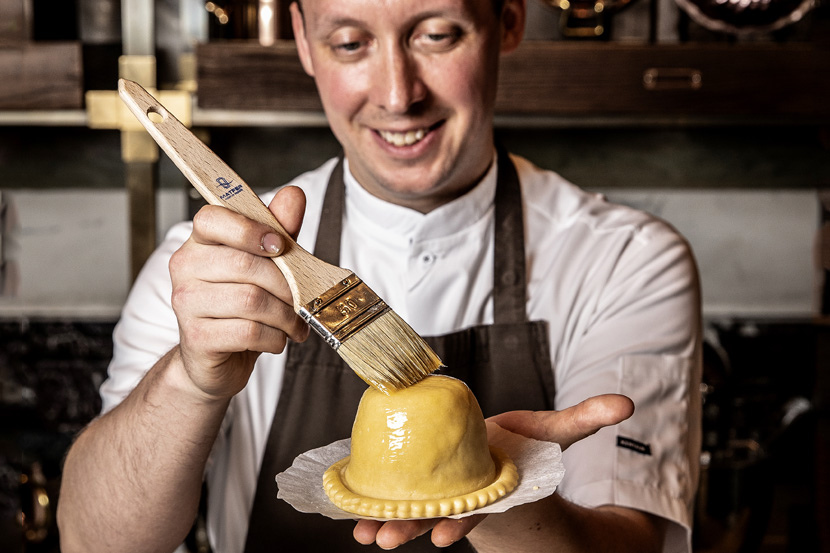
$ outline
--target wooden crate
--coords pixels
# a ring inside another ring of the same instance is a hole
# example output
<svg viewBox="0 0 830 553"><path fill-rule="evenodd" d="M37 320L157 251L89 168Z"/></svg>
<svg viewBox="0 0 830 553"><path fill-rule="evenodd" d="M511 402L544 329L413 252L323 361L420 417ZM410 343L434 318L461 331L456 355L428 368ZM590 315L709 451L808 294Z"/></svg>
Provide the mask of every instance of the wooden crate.
<svg viewBox="0 0 830 553"><path fill-rule="evenodd" d="M82 51L80 42L58 42L48 43L31 42L14 45L0 45L0 109L12 110L78 109L83 107Z"/></svg>
<svg viewBox="0 0 830 553"><path fill-rule="evenodd" d="M804 43L783 45L764 44L750 45L708 44L654 46L605 43L527 42L516 52L504 58L501 69L496 109L502 113L568 115L648 115L775 119L830 118L830 50Z"/></svg>
<svg viewBox="0 0 830 553"><path fill-rule="evenodd" d="M202 44L196 48L197 72L197 101L200 108L211 109L317 111L322 110L314 81L303 71L293 41L279 40L275 45L265 47L254 41L235 40Z"/></svg>

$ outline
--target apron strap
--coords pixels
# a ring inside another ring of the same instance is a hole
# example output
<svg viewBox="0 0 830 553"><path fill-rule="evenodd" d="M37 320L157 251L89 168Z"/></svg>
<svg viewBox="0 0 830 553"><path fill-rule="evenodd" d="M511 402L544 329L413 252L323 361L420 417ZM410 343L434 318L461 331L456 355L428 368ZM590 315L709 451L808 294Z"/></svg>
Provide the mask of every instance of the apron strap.
<svg viewBox="0 0 830 553"><path fill-rule="evenodd" d="M516 169L505 148L497 144L498 160L498 173L495 200L495 227L494 250L496 257L494 261L494 320L495 324L527 322L526 304L527 300L526 283L524 229L521 189Z"/></svg>
<svg viewBox="0 0 830 553"><path fill-rule="evenodd" d="M335 266L339 266L341 239L342 221L345 199L345 187L343 173L344 158L342 153L329 178L321 213L321 219L313 252L316 257Z"/></svg>

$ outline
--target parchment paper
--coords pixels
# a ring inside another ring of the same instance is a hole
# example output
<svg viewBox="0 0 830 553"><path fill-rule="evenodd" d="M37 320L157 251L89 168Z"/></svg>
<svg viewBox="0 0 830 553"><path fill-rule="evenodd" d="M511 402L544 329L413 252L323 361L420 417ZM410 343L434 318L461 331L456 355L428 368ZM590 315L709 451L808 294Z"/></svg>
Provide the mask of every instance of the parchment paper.
<svg viewBox="0 0 830 553"><path fill-rule="evenodd" d="M538 500L553 494L564 475L565 469L561 459L561 450L558 444L530 439L505 430L492 423L488 423L489 445L501 448L506 451L516 465L519 473L519 484L510 494L482 508L449 517L456 519L478 514L503 512L513 507ZM307 451L296 458L291 467L276 476L278 488L278 498L286 501L301 513L318 513L333 519L353 519L368 518L343 511L331 503L322 486L323 473L332 464L350 454L350 439L344 439L320 448Z"/></svg>

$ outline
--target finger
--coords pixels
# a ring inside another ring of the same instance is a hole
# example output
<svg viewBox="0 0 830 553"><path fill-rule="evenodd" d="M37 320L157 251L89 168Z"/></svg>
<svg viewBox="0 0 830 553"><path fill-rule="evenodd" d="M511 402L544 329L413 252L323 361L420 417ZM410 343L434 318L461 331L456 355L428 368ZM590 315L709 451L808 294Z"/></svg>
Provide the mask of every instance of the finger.
<svg viewBox="0 0 830 553"><path fill-rule="evenodd" d="M273 256L281 253L284 249L284 239L280 236L269 226L252 220L229 209L219 206L208 205L200 209L193 218L193 231L191 235L191 239L202 245L225 245L251 254Z"/></svg>
<svg viewBox="0 0 830 553"><path fill-rule="evenodd" d="M193 282L212 283L236 283L256 285L266 290L286 303L293 304L291 291L282 273L271 260L225 246L204 246L193 241L189 241L173 254L169 262L169 268L174 287L182 285L193 286Z"/></svg>
<svg viewBox="0 0 830 553"><path fill-rule="evenodd" d="M574 443L595 433L603 427L614 425L630 417L634 411L634 404L628 397L617 394L606 394L590 398L572 407L559 411L511 411L487 419L510 431L535 439L559 443L563 450Z"/></svg>
<svg viewBox="0 0 830 553"><path fill-rule="evenodd" d="M474 515L458 519L442 519L434 526L431 536L432 543L438 547L446 547L462 539L468 534L481 522L488 516L486 515Z"/></svg>
<svg viewBox="0 0 830 553"><path fill-rule="evenodd" d="M411 520L389 521L384 523L377 532L375 539L376 544L383 549L393 549L416 538L432 529L438 521L438 519L424 519L422 520Z"/></svg>
<svg viewBox="0 0 830 553"><path fill-rule="evenodd" d="M174 287L171 299L174 310L178 316L192 320L205 319L212 320L235 319L245 319L265 326L278 331L297 341L304 341L308 335L308 325L294 312L294 308L257 285L241 283L213 283L209 285L193 286L178 286ZM263 329L256 332L263 334L263 339L268 339L274 334ZM277 353L272 348L261 349L249 347L253 351Z"/></svg>
<svg viewBox="0 0 830 553"><path fill-rule="evenodd" d="M295 239L300 231L305 211L306 203L306 198L304 192L299 188L295 186L285 186L279 190L270 203L269 208L286 231Z"/></svg>
<svg viewBox="0 0 830 553"><path fill-rule="evenodd" d="M383 522L374 520L364 519L360 519L357 523L353 531L353 535L356 541L357 541L363 545L371 545L375 540L378 531L383 524Z"/></svg>
<svg viewBox="0 0 830 553"><path fill-rule="evenodd" d="M278 353L282 351L286 343L286 334L280 330L245 319L196 319L185 325L181 325L180 332L180 341L183 348L192 354L196 352L210 364L222 363L232 353L239 353L248 351L259 352Z"/></svg>

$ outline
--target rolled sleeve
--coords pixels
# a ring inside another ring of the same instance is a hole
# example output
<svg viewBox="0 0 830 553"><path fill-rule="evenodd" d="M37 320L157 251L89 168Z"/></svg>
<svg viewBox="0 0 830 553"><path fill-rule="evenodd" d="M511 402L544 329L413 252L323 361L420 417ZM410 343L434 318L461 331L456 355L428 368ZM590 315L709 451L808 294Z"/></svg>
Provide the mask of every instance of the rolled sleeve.
<svg viewBox="0 0 830 553"><path fill-rule="evenodd" d="M672 229L657 220L608 237L605 243L608 255L593 269L593 293L582 299L585 315L572 325L567 335L572 338L560 351L559 364L555 369L557 384L557 408L566 407L600 393L621 393L631 398L635 405L634 416L570 447L563 455L567 472L560 490L565 497L585 506L613 504L651 513L671 521L663 551L678 552L691 551L692 512L697 485L700 442L700 354L701 326L699 285L695 263L688 245Z"/></svg>

